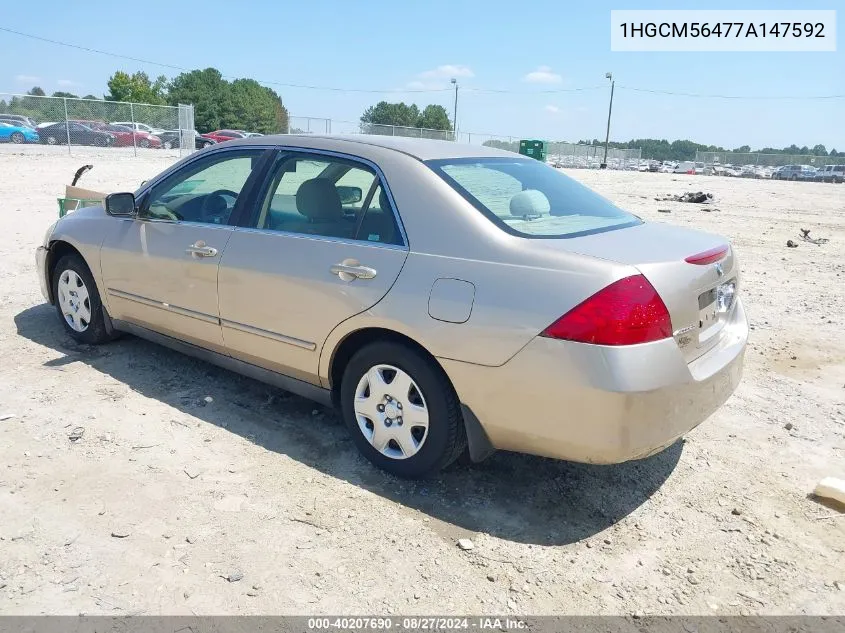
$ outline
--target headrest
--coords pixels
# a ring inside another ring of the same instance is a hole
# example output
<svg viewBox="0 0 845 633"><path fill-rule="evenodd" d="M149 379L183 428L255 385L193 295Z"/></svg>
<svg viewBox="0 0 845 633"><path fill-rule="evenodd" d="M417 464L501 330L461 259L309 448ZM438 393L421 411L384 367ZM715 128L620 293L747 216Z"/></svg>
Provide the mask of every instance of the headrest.
<svg viewBox="0 0 845 633"><path fill-rule="evenodd" d="M296 194L296 205L298 212L311 220L320 221L341 219L343 215L341 199L333 182L325 178L316 178L306 181L301 184Z"/></svg>
<svg viewBox="0 0 845 633"><path fill-rule="evenodd" d="M549 214L550 210L550 203L547 197L541 191L528 189L516 194L511 198L509 206L511 215L518 217L534 217Z"/></svg>
<svg viewBox="0 0 845 633"><path fill-rule="evenodd" d="M379 207L382 211L386 212L390 212L390 206L388 197L385 190L381 188L379 196Z"/></svg>

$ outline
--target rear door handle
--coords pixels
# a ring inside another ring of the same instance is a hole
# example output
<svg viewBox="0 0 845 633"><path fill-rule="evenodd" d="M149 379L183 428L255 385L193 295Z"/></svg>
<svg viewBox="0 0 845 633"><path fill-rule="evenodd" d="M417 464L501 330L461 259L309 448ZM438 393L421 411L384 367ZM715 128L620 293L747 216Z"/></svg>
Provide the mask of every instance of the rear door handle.
<svg viewBox="0 0 845 633"><path fill-rule="evenodd" d="M334 274L338 275L343 281L351 281L354 279L371 279L375 277L377 273L375 269L357 264L353 265L345 263L337 264L331 266L330 271Z"/></svg>
<svg viewBox="0 0 845 633"><path fill-rule="evenodd" d="M218 254L218 250L205 244L205 241L200 240L187 248L186 253L199 257L213 257Z"/></svg>

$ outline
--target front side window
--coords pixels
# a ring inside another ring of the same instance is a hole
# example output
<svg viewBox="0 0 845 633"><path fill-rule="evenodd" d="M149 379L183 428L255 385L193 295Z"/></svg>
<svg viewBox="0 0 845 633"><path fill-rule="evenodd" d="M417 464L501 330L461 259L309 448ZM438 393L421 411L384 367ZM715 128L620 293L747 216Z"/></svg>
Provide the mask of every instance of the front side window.
<svg viewBox="0 0 845 633"><path fill-rule="evenodd" d="M525 237L561 238L574 237L637 225L641 221L569 177L537 160L510 158L465 158L426 161L428 166L489 219L508 233Z"/></svg>
<svg viewBox="0 0 845 633"><path fill-rule="evenodd" d="M403 244L392 209L375 172L365 164L350 160L319 155L296 154L281 158L271 178L267 193L259 210L255 226L260 229L335 238L361 240L386 244Z"/></svg>
<svg viewBox="0 0 845 633"><path fill-rule="evenodd" d="M154 187L140 213L142 218L219 224L228 224L231 214L248 179L264 152L260 149L245 149L245 150L221 152L189 164Z"/></svg>

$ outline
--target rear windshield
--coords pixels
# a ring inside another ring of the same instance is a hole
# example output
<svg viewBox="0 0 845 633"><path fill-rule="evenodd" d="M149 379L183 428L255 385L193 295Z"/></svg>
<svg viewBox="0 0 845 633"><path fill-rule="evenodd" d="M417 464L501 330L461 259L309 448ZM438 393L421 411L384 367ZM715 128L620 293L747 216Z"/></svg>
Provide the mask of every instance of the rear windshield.
<svg viewBox="0 0 845 633"><path fill-rule="evenodd" d="M576 237L641 224L640 220L561 172L535 159L503 158L463 158L425 161L428 166L489 219L508 233L525 237L550 238L563 238Z"/></svg>

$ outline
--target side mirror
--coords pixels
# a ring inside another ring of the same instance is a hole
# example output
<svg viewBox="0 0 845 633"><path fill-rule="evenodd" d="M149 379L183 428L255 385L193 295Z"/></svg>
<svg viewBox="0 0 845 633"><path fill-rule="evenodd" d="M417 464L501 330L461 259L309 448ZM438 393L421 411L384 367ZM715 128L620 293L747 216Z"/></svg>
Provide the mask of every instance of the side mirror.
<svg viewBox="0 0 845 633"><path fill-rule="evenodd" d="M107 195L105 199L105 209L108 215L119 217L133 217L136 213L136 205L135 198L133 193L126 192L124 193L115 193Z"/></svg>
<svg viewBox="0 0 845 633"><path fill-rule="evenodd" d="M336 188L340 197L342 205L353 204L359 202L363 199L363 193L361 187L347 186L337 186Z"/></svg>

